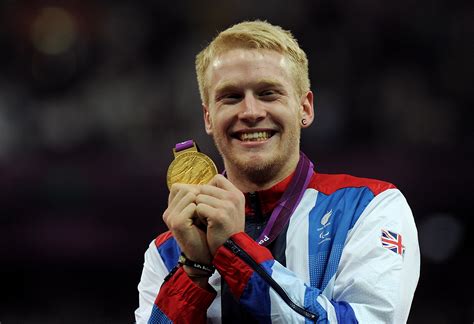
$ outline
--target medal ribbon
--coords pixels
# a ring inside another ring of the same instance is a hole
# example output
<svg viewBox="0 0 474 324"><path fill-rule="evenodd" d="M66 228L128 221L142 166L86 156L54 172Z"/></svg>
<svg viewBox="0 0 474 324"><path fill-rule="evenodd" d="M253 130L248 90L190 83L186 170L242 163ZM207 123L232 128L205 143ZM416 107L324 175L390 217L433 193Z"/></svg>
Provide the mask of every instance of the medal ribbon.
<svg viewBox="0 0 474 324"><path fill-rule="evenodd" d="M187 140L183 142L181 142L176 144L175 147L176 152L177 152L193 147L194 143L194 141L192 140Z"/></svg>
<svg viewBox="0 0 474 324"><path fill-rule="evenodd" d="M260 244L266 246L269 244L278 236L289 221L292 215L302 198L304 192L313 174L313 164L302 151L300 153L300 158L295 171L293 178L274 209L266 226L257 241Z"/></svg>

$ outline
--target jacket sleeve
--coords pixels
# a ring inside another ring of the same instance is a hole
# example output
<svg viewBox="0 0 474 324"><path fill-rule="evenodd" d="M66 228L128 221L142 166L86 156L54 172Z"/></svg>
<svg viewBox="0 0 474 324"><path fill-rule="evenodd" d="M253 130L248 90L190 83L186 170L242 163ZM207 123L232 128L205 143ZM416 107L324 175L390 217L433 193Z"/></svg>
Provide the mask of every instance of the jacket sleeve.
<svg viewBox="0 0 474 324"><path fill-rule="evenodd" d="M271 322L304 323L308 322L327 323L402 323L406 322L419 275L419 251L416 230L410 208L401 194L397 189L391 189L378 195L371 201L347 236L338 268L330 284L333 290L331 295L307 284L304 280L274 260L269 250L259 245L244 233L235 234L231 239L238 248L232 249L228 244L219 248L214 259L214 264L239 302L244 307L262 322ZM384 227L403 235L404 254L394 253L381 244L381 231ZM315 315L313 320L297 309L298 308ZM246 261L239 249L251 258L253 262ZM272 284L271 280L278 284L277 290ZM309 269L310 273L319 269ZM268 275L262 274L262 269ZM283 298L280 289L284 292Z"/></svg>
<svg viewBox="0 0 474 324"><path fill-rule="evenodd" d="M181 267L169 271L160 255L154 242L152 242L145 254L145 260L142 274L140 282L138 286L139 294L139 307L135 312L136 324L153 323L205 323L207 310L215 297L216 293L209 291L198 286L192 282Z"/></svg>

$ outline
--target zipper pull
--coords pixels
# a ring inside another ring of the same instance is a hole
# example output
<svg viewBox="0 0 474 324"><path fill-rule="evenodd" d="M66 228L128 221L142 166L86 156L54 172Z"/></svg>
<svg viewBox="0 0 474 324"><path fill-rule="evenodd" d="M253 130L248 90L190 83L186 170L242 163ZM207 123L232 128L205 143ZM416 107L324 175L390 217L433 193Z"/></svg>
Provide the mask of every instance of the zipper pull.
<svg viewBox="0 0 474 324"><path fill-rule="evenodd" d="M228 239L224 244L224 246L231 250L233 253L239 255L241 251L240 249L232 240Z"/></svg>

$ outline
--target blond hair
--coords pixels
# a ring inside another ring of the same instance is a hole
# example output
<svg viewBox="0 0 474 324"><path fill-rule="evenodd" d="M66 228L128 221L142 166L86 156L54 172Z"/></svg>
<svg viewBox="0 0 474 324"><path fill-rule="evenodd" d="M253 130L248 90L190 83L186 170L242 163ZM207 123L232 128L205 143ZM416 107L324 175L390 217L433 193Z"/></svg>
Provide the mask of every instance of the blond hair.
<svg viewBox="0 0 474 324"><path fill-rule="evenodd" d="M224 52L236 48L273 50L285 56L289 59L294 81L297 96L301 96L310 89L310 83L308 69L308 61L305 53L299 46L297 41L294 37L291 32L283 29L279 26L272 25L265 21L255 20L257 21L246 21L235 25L219 33L206 48L201 51L196 57L195 61L198 84L202 102L206 105L209 103L208 90L208 81L206 78L206 72L212 60Z"/></svg>

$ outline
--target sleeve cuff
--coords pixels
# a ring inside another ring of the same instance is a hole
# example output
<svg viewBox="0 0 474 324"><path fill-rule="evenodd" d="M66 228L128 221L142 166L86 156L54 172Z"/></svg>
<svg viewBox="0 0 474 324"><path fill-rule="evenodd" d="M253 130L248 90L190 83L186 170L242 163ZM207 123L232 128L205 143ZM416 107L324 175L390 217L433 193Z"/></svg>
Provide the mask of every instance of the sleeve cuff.
<svg viewBox="0 0 474 324"><path fill-rule="evenodd" d="M161 311L171 319L176 318L180 318L184 312L190 312L190 309L197 311L201 310L205 313L217 295L215 291L211 292L195 284L187 275L181 267L168 280L164 282L156 299L155 303Z"/></svg>
<svg viewBox="0 0 474 324"><path fill-rule="evenodd" d="M269 250L265 247L260 245L244 232L240 232L231 236L230 239L249 255L249 256L259 264L268 260L272 260L273 256ZM216 254L214 258L214 264L217 268L217 263L219 263L219 254L230 254L234 255L235 254L224 246L222 246L217 249Z"/></svg>
<svg viewBox="0 0 474 324"><path fill-rule="evenodd" d="M244 261L230 250L224 246L220 246L217 250L213 260L214 265L223 278L227 283L234 296L238 299L241 295L251 277L254 273L254 270ZM257 263L261 263L267 260L272 260L273 258L269 250L255 242L251 237L244 233L240 232L231 236L231 239L243 250L253 258Z"/></svg>

